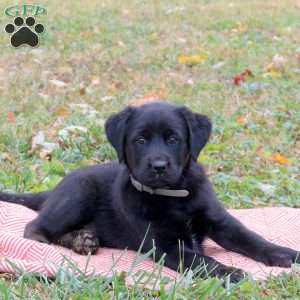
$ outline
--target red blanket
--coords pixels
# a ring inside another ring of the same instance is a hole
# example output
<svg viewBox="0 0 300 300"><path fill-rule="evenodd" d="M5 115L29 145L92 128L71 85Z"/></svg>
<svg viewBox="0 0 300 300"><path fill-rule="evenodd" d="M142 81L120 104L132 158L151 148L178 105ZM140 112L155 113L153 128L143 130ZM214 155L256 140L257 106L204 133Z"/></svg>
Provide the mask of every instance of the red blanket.
<svg viewBox="0 0 300 300"><path fill-rule="evenodd" d="M108 275L114 272L127 271L131 270L131 275L140 270L152 271L154 266L153 261L146 259L141 261L137 259L137 253L130 251L124 251L113 249L100 248L97 253L89 258L76 254L70 250L58 246L43 244L35 241L27 240L22 237L25 224L35 217L36 213L22 206L0 202L0 272L4 272L15 273L25 271L38 273L50 276L54 276L60 267L67 264L71 261L75 263L84 272L96 274ZM270 241L285 246L300 250L300 209L286 208L260 208L256 209L230 210L230 212L239 219L248 227L260 234ZM227 251L220 247L208 239L205 243L205 250L206 254L225 264L243 269L252 274L254 278L263 279L271 275L277 275L283 271L289 271L289 269L284 269L276 267L269 267L238 254ZM174 278L179 274L167 268L163 268L162 275Z"/></svg>

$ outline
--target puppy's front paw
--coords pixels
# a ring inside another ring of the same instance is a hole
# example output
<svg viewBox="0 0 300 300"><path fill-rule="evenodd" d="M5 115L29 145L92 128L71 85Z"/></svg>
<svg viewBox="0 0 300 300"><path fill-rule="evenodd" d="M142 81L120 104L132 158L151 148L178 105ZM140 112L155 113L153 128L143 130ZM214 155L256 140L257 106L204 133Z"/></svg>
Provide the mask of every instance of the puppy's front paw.
<svg viewBox="0 0 300 300"><path fill-rule="evenodd" d="M99 247L99 242L95 232L87 229L83 229L76 232L76 235L73 240L71 248L77 253L82 255L95 254L97 250Z"/></svg>
<svg viewBox="0 0 300 300"><path fill-rule="evenodd" d="M244 279L247 275L247 273L240 269L235 268L231 268L233 269L231 273L229 274L230 278L230 282L235 283L237 283Z"/></svg>
<svg viewBox="0 0 300 300"><path fill-rule="evenodd" d="M266 250L264 253L262 260L266 265L273 266L284 267L286 268L291 267L292 264L296 262L300 263L300 256L299 252L296 251L289 248L277 246L271 249Z"/></svg>
<svg viewBox="0 0 300 300"><path fill-rule="evenodd" d="M235 283L239 282L240 281L246 277L247 273L240 269L232 267L228 267L228 266L222 264L218 264L210 271L209 275L211 276L215 276L220 278L224 278L225 277L230 276L230 282Z"/></svg>

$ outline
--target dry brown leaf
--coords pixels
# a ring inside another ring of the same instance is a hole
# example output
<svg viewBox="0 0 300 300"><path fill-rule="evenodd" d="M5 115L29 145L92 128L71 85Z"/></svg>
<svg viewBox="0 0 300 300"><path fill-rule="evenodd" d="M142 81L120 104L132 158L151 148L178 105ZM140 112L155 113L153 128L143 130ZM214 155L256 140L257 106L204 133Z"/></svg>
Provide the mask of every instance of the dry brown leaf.
<svg viewBox="0 0 300 300"><path fill-rule="evenodd" d="M15 158L9 153L5 152L0 155L1 160L11 162L9 163L13 163L15 162Z"/></svg>
<svg viewBox="0 0 300 300"><path fill-rule="evenodd" d="M52 151L44 149L42 149L39 154L39 157L42 159L50 161L52 160Z"/></svg>
<svg viewBox="0 0 300 300"><path fill-rule="evenodd" d="M290 163L288 159L289 158L287 158L283 155L279 153L275 153L277 154L273 154L271 157L271 159L272 161L282 165L288 165Z"/></svg>
<svg viewBox="0 0 300 300"><path fill-rule="evenodd" d="M69 116L70 114L70 112L67 107L63 106L60 106L56 111L56 115L60 117L65 118Z"/></svg>
<svg viewBox="0 0 300 300"><path fill-rule="evenodd" d="M164 89L162 89L157 92L150 92L146 94L142 97L133 99L129 101L129 105L132 106L138 107L148 103L159 101L163 101L164 98L166 98L166 90Z"/></svg>
<svg viewBox="0 0 300 300"><path fill-rule="evenodd" d="M60 146L56 143L54 143L46 142L46 140L45 135L43 131L39 131L36 135L32 137L31 148L30 153L32 154L38 152L39 156L43 159L47 159L47 160L51 159L51 155L53 151L59 147Z"/></svg>
<svg viewBox="0 0 300 300"><path fill-rule="evenodd" d="M240 116L236 119L237 123L240 123L238 124L243 125L247 124L247 118L244 116Z"/></svg>
<svg viewBox="0 0 300 300"><path fill-rule="evenodd" d="M13 124L17 123L16 122L16 120L14 112L10 111L7 113L7 119L8 123Z"/></svg>
<svg viewBox="0 0 300 300"><path fill-rule="evenodd" d="M59 130L58 135L60 136L58 137L65 139L70 137L71 136L79 136L83 133L87 133L88 131L88 129L86 127L82 126L71 125Z"/></svg>
<svg viewBox="0 0 300 300"><path fill-rule="evenodd" d="M279 78L282 76L282 71L283 73L287 60L287 59L277 54L272 58L272 62L268 64L265 68L266 73L263 74L264 77Z"/></svg>
<svg viewBox="0 0 300 300"><path fill-rule="evenodd" d="M82 96L86 94L86 88L85 87L81 87L79 90L79 94Z"/></svg>

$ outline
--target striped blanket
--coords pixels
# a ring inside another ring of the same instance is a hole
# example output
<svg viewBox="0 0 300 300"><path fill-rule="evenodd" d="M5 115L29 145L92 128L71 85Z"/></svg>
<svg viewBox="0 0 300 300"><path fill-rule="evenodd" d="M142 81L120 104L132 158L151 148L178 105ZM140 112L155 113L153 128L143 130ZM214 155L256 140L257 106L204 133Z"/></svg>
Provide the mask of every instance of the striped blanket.
<svg viewBox="0 0 300 300"><path fill-rule="evenodd" d="M123 251L115 249L100 248L97 253L89 258L76 254L70 250L58 246L43 244L38 242L25 239L22 237L25 224L35 217L36 213L22 206L0 202L0 272L16 273L25 271L37 273L53 277L61 266L70 261L77 265L79 269L90 274L94 274L111 275L112 272L127 272L131 269L131 275L142 270L151 272L155 266L151 260L145 259L137 259L137 253L130 251ZM230 212L239 219L247 226L263 236L267 239L278 244L300 250L300 209L284 208L260 208L256 209L230 210ZM238 254L227 251L220 247L210 240L205 240L205 250L206 254L225 264L243 269L252 274L254 278L263 279L271 275L277 275L282 272L290 270L276 267L269 267ZM168 277L174 278L179 274L165 267L161 274Z"/></svg>

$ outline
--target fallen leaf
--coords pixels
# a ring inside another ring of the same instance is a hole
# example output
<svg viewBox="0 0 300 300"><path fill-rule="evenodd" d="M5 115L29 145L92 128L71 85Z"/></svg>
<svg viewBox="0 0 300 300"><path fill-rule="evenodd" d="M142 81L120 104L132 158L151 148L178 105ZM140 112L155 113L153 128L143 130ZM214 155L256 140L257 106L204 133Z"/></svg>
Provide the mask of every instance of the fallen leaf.
<svg viewBox="0 0 300 300"><path fill-rule="evenodd" d="M85 115L92 116L93 116L99 113L99 112L94 109L94 107L88 104L84 103L72 103L68 105L72 108L72 109Z"/></svg>
<svg viewBox="0 0 300 300"><path fill-rule="evenodd" d="M13 124L17 123L16 122L16 120L14 112L10 111L7 113L7 119L8 123Z"/></svg>
<svg viewBox="0 0 300 300"><path fill-rule="evenodd" d="M120 40L117 42L118 46L125 48L126 47L125 43L121 40Z"/></svg>
<svg viewBox="0 0 300 300"><path fill-rule="evenodd" d="M105 96L100 99L102 103L103 102L107 102L111 101L115 99L115 97L111 96Z"/></svg>
<svg viewBox="0 0 300 300"><path fill-rule="evenodd" d="M59 145L56 143L48 142L44 142L42 146L43 146L43 151L48 151L48 153L51 153L55 150L59 148Z"/></svg>
<svg viewBox="0 0 300 300"><path fill-rule="evenodd" d="M273 154L271 157L271 159L272 161L282 165L288 165L290 163L288 159L289 158L287 158L283 155L279 153L275 153L277 154Z"/></svg>
<svg viewBox="0 0 300 300"><path fill-rule="evenodd" d="M191 78L190 78L185 82L190 85L194 85L194 80Z"/></svg>
<svg viewBox="0 0 300 300"><path fill-rule="evenodd" d="M275 191L276 187L270 184L260 183L258 183L258 187L266 194L268 195L272 195Z"/></svg>
<svg viewBox="0 0 300 300"><path fill-rule="evenodd" d="M46 140L45 135L43 131L39 131L36 135L32 137L30 154L31 153L32 154L38 152L40 157L40 158L49 160L51 159L51 155L54 150L59 148L59 145L56 143L46 142Z"/></svg>
<svg viewBox="0 0 300 300"><path fill-rule="evenodd" d="M238 122L236 123L239 123L241 125L245 125L247 122L247 118L244 116L239 116L236 121Z"/></svg>
<svg viewBox="0 0 300 300"><path fill-rule="evenodd" d="M282 73L279 71L273 70L268 72L267 72L263 74L263 77L266 77L264 78L269 77L274 79L283 77L282 76Z"/></svg>
<svg viewBox="0 0 300 300"><path fill-rule="evenodd" d="M273 64L274 63L270 63L265 67L265 71L267 72L270 72L274 70L275 68Z"/></svg>
<svg viewBox="0 0 300 300"><path fill-rule="evenodd" d="M234 85L239 86L244 82L245 82L245 77L243 75L239 74L239 75L234 76L233 81Z"/></svg>
<svg viewBox="0 0 300 300"><path fill-rule="evenodd" d="M237 22L235 27L232 30L232 32L239 33L243 33L247 31L248 30L248 26L247 25L240 22Z"/></svg>
<svg viewBox="0 0 300 300"><path fill-rule="evenodd" d="M0 155L0 159L4 161L9 161L7 162L13 163L15 162L15 158L9 153L5 152L1 154Z"/></svg>
<svg viewBox="0 0 300 300"><path fill-rule="evenodd" d="M49 150L42 149L39 154L39 156L42 160L43 159L50 161L52 160L52 151L47 151Z"/></svg>
<svg viewBox="0 0 300 300"><path fill-rule="evenodd" d="M287 59L277 54L272 58L272 62L268 64L265 68L265 72L266 71L263 75L264 77L279 78L282 76L282 71L283 73L287 60Z"/></svg>
<svg viewBox="0 0 300 300"><path fill-rule="evenodd" d="M248 77L254 77L254 76L251 70L249 69L245 69L242 74L243 76Z"/></svg>
<svg viewBox="0 0 300 300"><path fill-rule="evenodd" d="M87 133L88 131L88 129L87 128L83 126L79 126L71 125L72 126L68 126L60 130L59 129L58 135L62 138L67 138L71 135L77 135L81 133Z"/></svg>
<svg viewBox="0 0 300 300"><path fill-rule="evenodd" d="M56 115L60 117L65 118L69 116L70 114L70 112L67 107L63 106L60 106L56 111Z"/></svg>
<svg viewBox="0 0 300 300"><path fill-rule="evenodd" d="M38 148L40 146L44 149L48 151L52 151L58 148L58 145L55 143L46 142L45 138L45 134L41 131L39 131L34 137L33 135L32 142L32 150L34 150Z"/></svg>
<svg viewBox="0 0 300 300"><path fill-rule="evenodd" d="M31 150L33 151L39 146L43 145L45 141L45 136L44 132L40 131L36 134L36 135L32 137L31 146Z"/></svg>
<svg viewBox="0 0 300 300"><path fill-rule="evenodd" d="M199 54L197 55L179 55L177 58L178 63L188 65L190 66L203 63L206 61L207 61L208 57L206 54Z"/></svg>
<svg viewBox="0 0 300 300"><path fill-rule="evenodd" d="M99 77L93 76L95 77L92 77L91 81L91 85L96 86L100 85L101 82Z"/></svg>
<svg viewBox="0 0 300 300"><path fill-rule="evenodd" d="M177 40L178 43L182 44L186 44L187 40L184 38L180 38L180 36Z"/></svg>
<svg viewBox="0 0 300 300"><path fill-rule="evenodd" d="M254 77L254 76L251 70L249 69L245 69L243 72L233 77L233 84L237 86L239 86L244 82L245 82L248 77Z"/></svg>
<svg viewBox="0 0 300 300"><path fill-rule="evenodd" d="M86 94L86 88L85 87L81 87L79 90L79 94L82 96Z"/></svg>
<svg viewBox="0 0 300 300"><path fill-rule="evenodd" d="M273 64L275 69L279 70L283 70L286 64L287 60L287 59L280 55L277 54L273 57L272 62Z"/></svg>
<svg viewBox="0 0 300 300"><path fill-rule="evenodd" d="M163 90L156 92L151 92L146 94L142 97L130 100L129 103L130 106L134 106L136 107L141 106L145 104L158 101L162 101L166 96L166 92Z"/></svg>
<svg viewBox="0 0 300 300"><path fill-rule="evenodd" d="M217 63L212 66L212 69L219 69L223 67L226 63L223 61L221 61Z"/></svg>
<svg viewBox="0 0 300 300"><path fill-rule="evenodd" d="M68 86L66 85L68 84L63 81L55 79L53 79L49 80L50 83L57 87L63 87Z"/></svg>

